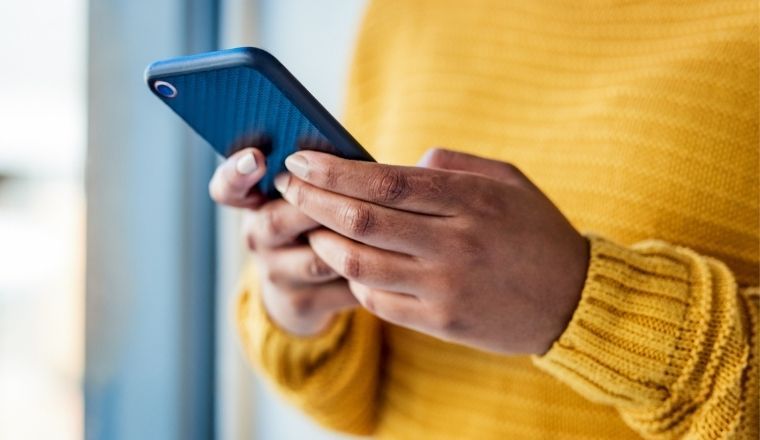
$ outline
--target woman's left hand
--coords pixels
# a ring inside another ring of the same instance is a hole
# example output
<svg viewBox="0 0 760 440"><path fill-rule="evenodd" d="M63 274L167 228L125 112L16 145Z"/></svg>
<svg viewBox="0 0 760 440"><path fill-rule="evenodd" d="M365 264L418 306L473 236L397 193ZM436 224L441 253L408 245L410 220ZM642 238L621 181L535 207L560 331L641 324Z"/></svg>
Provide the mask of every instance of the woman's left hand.
<svg viewBox="0 0 760 440"><path fill-rule="evenodd" d="M285 163L290 172L277 177L276 185L286 200L329 229L310 232L308 236L312 248L326 264L349 280L350 289L365 308L382 319L445 340L504 354L541 354L546 352L566 327L578 303L585 280L589 256L587 240L577 232L550 200L513 165L441 149L432 149L415 168L346 160L315 151L303 151L290 156Z"/></svg>

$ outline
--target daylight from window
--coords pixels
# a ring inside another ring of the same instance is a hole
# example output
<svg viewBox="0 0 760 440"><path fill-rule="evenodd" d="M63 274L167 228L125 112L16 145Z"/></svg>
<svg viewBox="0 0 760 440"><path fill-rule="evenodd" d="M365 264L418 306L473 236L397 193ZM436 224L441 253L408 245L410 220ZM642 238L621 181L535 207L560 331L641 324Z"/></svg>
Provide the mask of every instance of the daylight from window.
<svg viewBox="0 0 760 440"><path fill-rule="evenodd" d="M83 161L85 144L85 86L86 4L84 0L60 0L43 3L15 1L0 4L0 37L3 59L0 75L0 288L0 439L77 439L83 436L83 414L82 387L84 339L84 310L83 269L84 233Z"/></svg>

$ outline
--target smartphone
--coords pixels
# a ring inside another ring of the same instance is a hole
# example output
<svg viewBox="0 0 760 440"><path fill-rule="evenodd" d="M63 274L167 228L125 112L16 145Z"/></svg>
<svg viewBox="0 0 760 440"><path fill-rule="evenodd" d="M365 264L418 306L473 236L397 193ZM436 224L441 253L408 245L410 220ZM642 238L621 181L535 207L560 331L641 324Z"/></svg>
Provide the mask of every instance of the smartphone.
<svg viewBox="0 0 760 440"><path fill-rule="evenodd" d="M274 177L285 170L284 161L287 156L301 149L309 149L327 152L347 159L373 161L371 156L274 56L261 49L250 47L242 47L168 59L152 63L145 71L145 80L151 91L177 114L221 155L227 157L242 148L257 147L266 155L267 172L257 188L270 199L280 197L273 184Z"/></svg>

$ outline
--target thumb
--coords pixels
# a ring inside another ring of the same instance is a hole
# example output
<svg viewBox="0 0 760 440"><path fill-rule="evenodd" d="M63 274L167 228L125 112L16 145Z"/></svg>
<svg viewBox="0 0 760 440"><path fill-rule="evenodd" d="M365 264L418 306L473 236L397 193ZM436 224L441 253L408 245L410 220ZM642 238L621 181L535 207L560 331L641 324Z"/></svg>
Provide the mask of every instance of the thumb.
<svg viewBox="0 0 760 440"><path fill-rule="evenodd" d="M467 172L484 175L493 179L506 183L522 186L533 186L529 179L515 166L509 163L485 158L469 154L441 148L430 148L423 156L418 163L418 166L429 168L446 170Z"/></svg>

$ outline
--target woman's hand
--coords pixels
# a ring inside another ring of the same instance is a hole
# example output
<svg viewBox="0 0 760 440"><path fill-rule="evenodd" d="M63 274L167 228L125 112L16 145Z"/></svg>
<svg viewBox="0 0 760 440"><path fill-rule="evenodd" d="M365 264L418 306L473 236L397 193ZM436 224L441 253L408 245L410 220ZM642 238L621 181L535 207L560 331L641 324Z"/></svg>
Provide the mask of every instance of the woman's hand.
<svg viewBox="0 0 760 440"><path fill-rule="evenodd" d="M275 184L286 200L316 222L328 227L307 233L313 251L336 272L349 280L351 291L366 309L387 321L444 339L499 353L545 353L564 330L580 298L588 263L588 244L557 209L519 170L508 164L436 148L427 154L418 167L403 167L345 160L323 153L304 151L288 157L286 164L291 173L278 176Z"/></svg>
<svg viewBox="0 0 760 440"><path fill-rule="evenodd" d="M317 223L283 200L268 201L259 193L250 190L265 174L265 159L261 152L251 147L236 153L218 167L210 183L209 190L212 197L218 203L246 209L243 225L243 233L250 249L256 257L262 281L262 301L273 321L289 332L300 335L313 335L325 328L337 312L348 307L355 307L357 303L346 282L317 256L308 245L298 242L299 235L319 227Z"/></svg>

